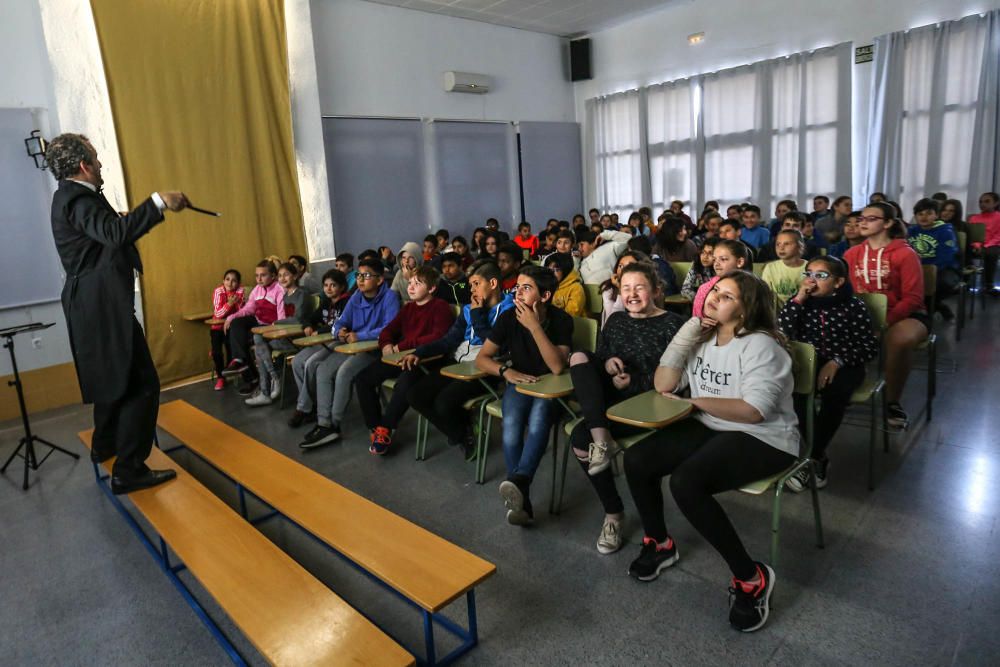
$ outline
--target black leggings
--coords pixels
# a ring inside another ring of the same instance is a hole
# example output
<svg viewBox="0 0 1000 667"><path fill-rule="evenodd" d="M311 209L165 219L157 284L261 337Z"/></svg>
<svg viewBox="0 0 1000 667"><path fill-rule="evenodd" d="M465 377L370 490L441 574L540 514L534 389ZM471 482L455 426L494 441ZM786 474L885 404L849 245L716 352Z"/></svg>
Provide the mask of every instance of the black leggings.
<svg viewBox="0 0 1000 667"><path fill-rule="evenodd" d="M741 432L713 431L696 419L689 418L669 425L625 451L625 470L629 486L644 528L645 535L659 542L665 542L669 536L665 522L662 487L662 477L670 475L670 489L678 507L690 523L725 559L734 577L746 581L755 575L755 566L723 509L713 496L718 493L729 491L778 473L792 465L797 458L779 450L748 434Z"/></svg>
<svg viewBox="0 0 1000 667"><path fill-rule="evenodd" d="M984 286L987 293L993 289L998 259L1000 259L1000 246L991 246L983 249L984 272L985 284Z"/></svg>
<svg viewBox="0 0 1000 667"><path fill-rule="evenodd" d="M396 366L379 362L369 365L357 375L354 382L358 400L367 426L370 430L381 425L393 431L409 407L408 395L412 387L428 374L420 366L409 370L403 370ZM396 383L389 400L383 411L380 400L380 389L383 381L396 377ZM426 369L430 375L438 375L438 363Z"/></svg>
<svg viewBox="0 0 1000 667"><path fill-rule="evenodd" d="M233 358L228 337L222 329L210 329L211 350L211 354L214 365L216 376L220 378L226 363Z"/></svg>
<svg viewBox="0 0 1000 667"><path fill-rule="evenodd" d="M611 376L605 372L601 360L591 353L583 353L588 355L588 363L570 365L570 372L577 399L581 406L583 419L574 429L570 437L570 443L573 448L587 453L591 440L590 430L596 428L609 428L614 438L637 433L641 430L631 426L618 423L611 424L606 416L606 411L609 406L628 398L628 394L615 388L611 381ZM624 511L624 506L616 486L613 473L610 467L596 475L586 475L599 497L607 514L617 514ZM589 463L578 460L585 473L589 468Z"/></svg>
<svg viewBox="0 0 1000 667"><path fill-rule="evenodd" d="M410 406L426 418L447 437L449 443L455 445L463 442L469 422L469 415L461 408L465 402L478 396L484 395L486 391L481 382L456 380L440 375L435 371L422 378L412 386L407 394L407 399Z"/></svg>
<svg viewBox="0 0 1000 667"><path fill-rule="evenodd" d="M820 409L814 420L814 441L811 457L818 460L826 459L826 449L841 424L852 395L864 380L865 370L863 366L840 368L829 385L819 392L817 397ZM797 393L794 398L800 429L804 435L806 420L806 400ZM821 369L827 360L817 359L817 368Z"/></svg>
<svg viewBox="0 0 1000 667"><path fill-rule="evenodd" d="M252 380L256 374L253 361L252 350L252 328L259 326L255 316L246 316L232 319L228 334L231 353L231 358L239 359L247 364L247 370L242 374L245 380Z"/></svg>

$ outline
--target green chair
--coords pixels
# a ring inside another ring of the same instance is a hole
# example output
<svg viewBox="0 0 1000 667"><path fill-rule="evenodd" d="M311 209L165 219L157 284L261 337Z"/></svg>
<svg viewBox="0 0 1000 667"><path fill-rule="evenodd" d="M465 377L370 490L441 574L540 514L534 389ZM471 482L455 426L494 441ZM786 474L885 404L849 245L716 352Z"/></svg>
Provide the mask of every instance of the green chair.
<svg viewBox="0 0 1000 667"><path fill-rule="evenodd" d="M770 562L773 568L777 565L780 531L780 507L781 497L786 481L803 469L808 469L810 474L810 488L812 496L817 544L817 548L824 548L824 541L818 493L816 486L814 463L810 457L813 441L813 425L815 410L816 355L813 346L805 343L794 342L789 345L793 361L794 393L804 396L806 400L806 412L805 437L800 450L799 458L791 467L780 473L741 488L740 491L753 495L761 495L772 489L774 494L772 509Z"/></svg>
<svg viewBox="0 0 1000 667"><path fill-rule="evenodd" d="M678 289L682 286L684 281L690 270L693 262L668 262L676 278Z"/></svg>
<svg viewBox="0 0 1000 667"><path fill-rule="evenodd" d="M752 269L753 274L758 277L761 277L763 272L764 267L766 264L766 262L762 263L758 263L754 262Z"/></svg>
<svg viewBox="0 0 1000 667"><path fill-rule="evenodd" d="M977 243L981 246L985 243L986 233L986 228L985 223L968 223L967 248ZM983 266L976 266L968 265L963 268L963 277L970 280L974 288L977 276L983 281ZM981 283L978 289L981 300L981 304L985 312L987 300L986 296L992 287L985 285L985 281ZM974 319L975 309L975 299L973 298L970 304L970 319ZM969 255L967 252L966 257L966 261L968 261Z"/></svg>
<svg viewBox="0 0 1000 667"><path fill-rule="evenodd" d="M603 311L603 300L600 289L600 285L596 284L590 284L584 283L584 287L587 305L587 313L595 319L599 320Z"/></svg>

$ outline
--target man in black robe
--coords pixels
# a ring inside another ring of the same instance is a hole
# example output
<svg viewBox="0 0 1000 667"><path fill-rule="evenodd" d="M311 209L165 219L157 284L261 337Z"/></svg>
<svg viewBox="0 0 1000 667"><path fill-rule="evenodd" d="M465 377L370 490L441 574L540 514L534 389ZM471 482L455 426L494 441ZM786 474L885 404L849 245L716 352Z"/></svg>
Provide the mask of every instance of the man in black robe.
<svg viewBox="0 0 1000 667"><path fill-rule="evenodd" d="M50 141L45 155L59 186L53 197L51 218L54 240L67 277L61 297L84 404L93 402L95 428L90 457L98 463L117 455L112 472L112 491L120 494L154 486L176 477L174 470L150 470L145 464L153 443L159 399L159 379L143 334L134 312L134 272L143 268L135 242L164 219L163 210L180 211L189 204L182 192L156 192L133 211L120 216L102 194L101 164L90 141L84 135L63 134Z"/></svg>

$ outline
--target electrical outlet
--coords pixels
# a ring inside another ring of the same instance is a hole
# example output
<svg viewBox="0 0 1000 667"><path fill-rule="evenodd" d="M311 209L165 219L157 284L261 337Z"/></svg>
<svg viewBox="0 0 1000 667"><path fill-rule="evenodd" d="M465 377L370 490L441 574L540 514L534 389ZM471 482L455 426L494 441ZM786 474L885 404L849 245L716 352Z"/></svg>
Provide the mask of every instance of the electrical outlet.
<svg viewBox="0 0 1000 667"><path fill-rule="evenodd" d="M34 337L31 339L32 347L35 349L40 349L42 346L42 339L39 337Z"/></svg>

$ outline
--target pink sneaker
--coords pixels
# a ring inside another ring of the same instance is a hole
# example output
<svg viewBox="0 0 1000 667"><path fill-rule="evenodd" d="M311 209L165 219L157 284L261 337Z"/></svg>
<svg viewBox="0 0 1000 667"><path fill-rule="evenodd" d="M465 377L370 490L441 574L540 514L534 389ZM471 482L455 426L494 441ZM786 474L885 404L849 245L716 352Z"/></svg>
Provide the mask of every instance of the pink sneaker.
<svg viewBox="0 0 1000 667"><path fill-rule="evenodd" d="M220 377L216 381L214 385L214 391L220 391L224 390L226 384L225 379Z"/></svg>

